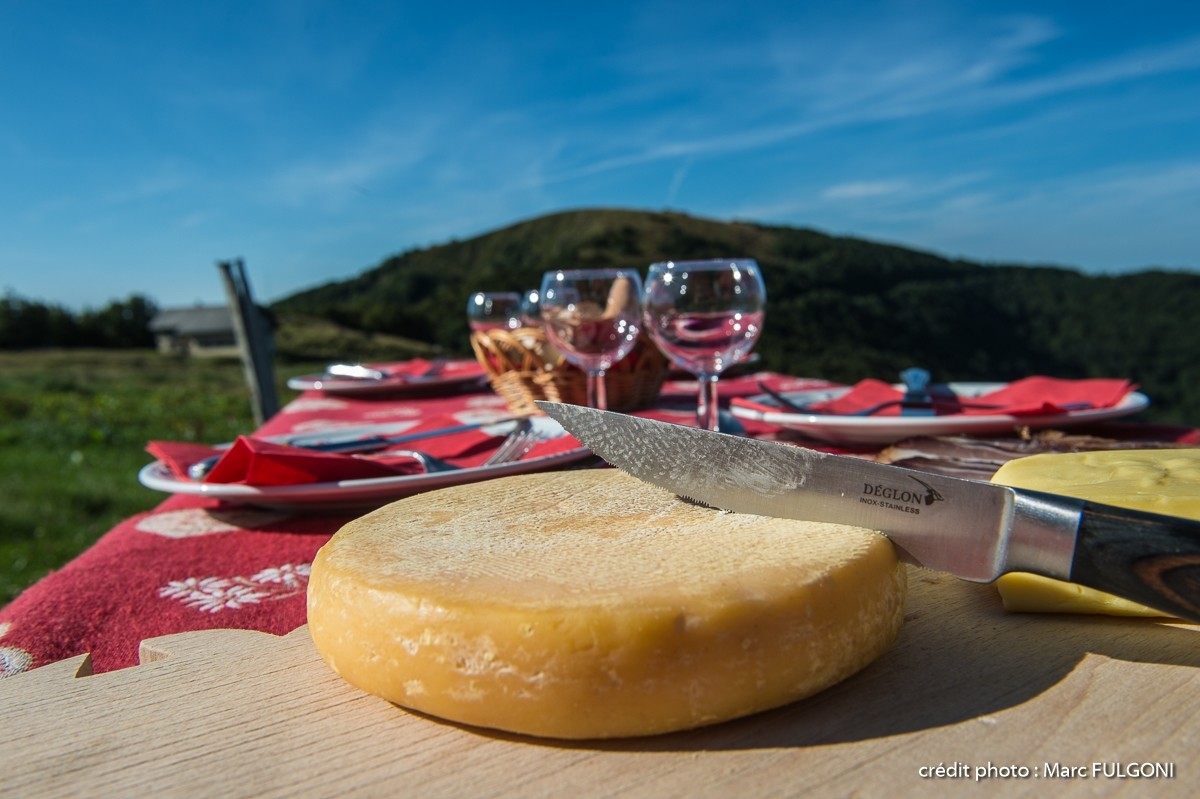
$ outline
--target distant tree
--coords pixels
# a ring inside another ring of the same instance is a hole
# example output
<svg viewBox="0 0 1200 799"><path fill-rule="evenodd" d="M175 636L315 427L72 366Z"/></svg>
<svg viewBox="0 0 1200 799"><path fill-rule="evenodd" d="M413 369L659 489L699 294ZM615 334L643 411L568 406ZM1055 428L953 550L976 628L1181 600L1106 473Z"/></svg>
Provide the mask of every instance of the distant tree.
<svg viewBox="0 0 1200 799"><path fill-rule="evenodd" d="M113 302L98 312L85 311L79 322L81 328L97 346L107 348L136 348L153 346L153 336L149 328L149 323L158 311L154 302L140 295L133 295L124 302Z"/></svg>
<svg viewBox="0 0 1200 799"><path fill-rule="evenodd" d="M24 299L9 291L0 302L0 349L29 349L41 347L90 347L113 348L148 347L153 345L153 337L149 329L149 322L157 312L157 308L151 300L136 294L127 300L112 302L100 311L87 310L77 315L63 307Z"/></svg>
<svg viewBox="0 0 1200 799"><path fill-rule="evenodd" d="M0 347L7 349L23 349L41 346L74 346L79 338L78 324L71 313L64 308L26 300L9 291L0 303Z"/></svg>

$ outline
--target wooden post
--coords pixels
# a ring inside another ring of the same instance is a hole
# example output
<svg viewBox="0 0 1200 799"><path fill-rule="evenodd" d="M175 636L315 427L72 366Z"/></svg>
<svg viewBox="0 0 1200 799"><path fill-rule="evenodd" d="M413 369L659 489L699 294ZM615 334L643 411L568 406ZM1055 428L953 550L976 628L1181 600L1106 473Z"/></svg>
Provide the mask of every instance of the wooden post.
<svg viewBox="0 0 1200 799"><path fill-rule="evenodd" d="M279 405L274 379L273 360L274 356L273 337L270 327L253 300L243 263L240 259L218 262L217 267L221 271L247 383L251 396L251 404L256 426L260 426L278 411Z"/></svg>

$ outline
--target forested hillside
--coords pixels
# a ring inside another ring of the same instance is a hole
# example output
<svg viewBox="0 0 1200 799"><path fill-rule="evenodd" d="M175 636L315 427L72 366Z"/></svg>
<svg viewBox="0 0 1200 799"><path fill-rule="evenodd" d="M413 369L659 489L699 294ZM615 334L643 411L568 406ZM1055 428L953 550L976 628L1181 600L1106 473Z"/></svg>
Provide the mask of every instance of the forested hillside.
<svg viewBox="0 0 1200 799"><path fill-rule="evenodd" d="M1154 401L1148 419L1200 423L1200 326L1195 323L1200 303L1200 274L1150 271L1120 276L1089 276L1071 269L977 264L898 247L800 229L739 222L721 223L680 214L605 210L555 213L475 238L400 254L354 279L311 289L273 305L277 313L301 313L327 318L352 327L429 341L450 352L469 353L464 312L467 295L476 290L520 290L535 287L545 269L593 266L629 266L643 269L656 260L728 256L754 257L762 266L769 293L767 325L758 349L767 368L849 382L868 376L891 378L906 365L923 364L942 380L1007 380L1038 372L1068 377L1117 376L1134 378Z"/></svg>

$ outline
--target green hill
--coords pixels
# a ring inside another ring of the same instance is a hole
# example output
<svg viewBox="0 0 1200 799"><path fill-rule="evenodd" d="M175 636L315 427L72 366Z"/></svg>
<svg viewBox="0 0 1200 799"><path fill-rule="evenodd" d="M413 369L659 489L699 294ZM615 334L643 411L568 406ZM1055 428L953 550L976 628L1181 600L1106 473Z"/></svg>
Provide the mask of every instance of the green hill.
<svg viewBox="0 0 1200 799"><path fill-rule="evenodd" d="M353 328L428 342L447 352L469 354L464 308L470 291L536 288L542 272L555 268L611 266L645 267L657 260L730 256L755 257L762 267L769 297L767 323L758 348L767 369L850 382L869 376L892 378L906 365L923 364L941 380L1007 380L1038 372L1065 377L1117 376L1135 379L1154 402L1145 419L1200 424L1200 326L1195 325L1195 309L1200 308L1200 274L1148 271L1118 276L1089 276L1070 269L979 264L847 237L833 237L811 230L744 222L722 223L681 214L609 210L579 210L543 216L473 238L399 254L355 278L314 288L273 304L275 313L317 316Z"/></svg>

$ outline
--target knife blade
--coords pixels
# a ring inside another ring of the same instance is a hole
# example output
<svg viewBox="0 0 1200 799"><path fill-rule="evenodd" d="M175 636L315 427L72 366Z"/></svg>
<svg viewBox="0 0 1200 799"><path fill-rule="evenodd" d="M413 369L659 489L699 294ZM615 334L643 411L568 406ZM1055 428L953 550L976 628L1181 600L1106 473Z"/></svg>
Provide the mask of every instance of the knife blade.
<svg viewBox="0 0 1200 799"><path fill-rule="evenodd" d="M1079 499L923 472L786 444L763 441L568 404L539 401L538 406L605 461L639 479L693 500L727 511L851 525L881 531L914 563L976 582L990 582L1009 571L1025 571L1080 584L1129 599L1191 621L1200 621L1200 522L1114 507Z"/></svg>

